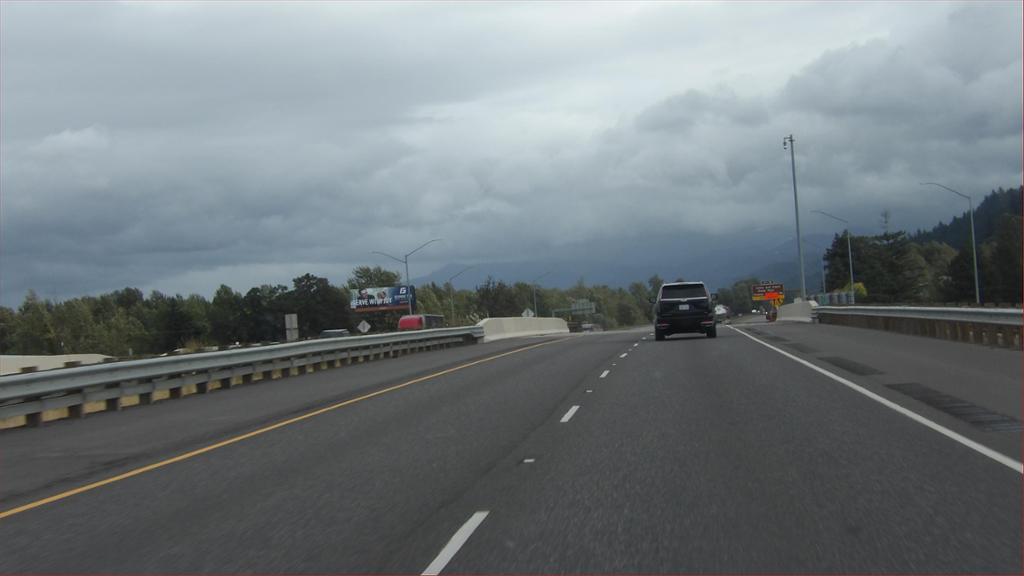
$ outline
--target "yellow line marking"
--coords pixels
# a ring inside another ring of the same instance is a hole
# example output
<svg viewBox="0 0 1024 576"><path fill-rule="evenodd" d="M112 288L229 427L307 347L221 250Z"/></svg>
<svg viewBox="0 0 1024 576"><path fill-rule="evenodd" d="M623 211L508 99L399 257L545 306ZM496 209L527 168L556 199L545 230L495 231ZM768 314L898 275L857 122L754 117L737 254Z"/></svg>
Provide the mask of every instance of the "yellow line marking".
<svg viewBox="0 0 1024 576"><path fill-rule="evenodd" d="M460 365L338 403L295 417L188 452L129 471L109 478L88 484L11 509L0 512L0 520L41 506L58 501L154 470L204 454L242 441L322 414L412 385L436 378L480 364L536 348L569 340L569 337L527 346Z"/></svg>

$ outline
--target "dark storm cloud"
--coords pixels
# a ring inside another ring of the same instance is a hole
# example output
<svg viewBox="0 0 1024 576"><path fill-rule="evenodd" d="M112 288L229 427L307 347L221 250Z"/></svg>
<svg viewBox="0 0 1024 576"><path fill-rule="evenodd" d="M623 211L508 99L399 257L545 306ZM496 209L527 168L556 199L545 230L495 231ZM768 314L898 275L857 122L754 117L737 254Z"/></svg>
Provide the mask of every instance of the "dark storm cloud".
<svg viewBox="0 0 1024 576"><path fill-rule="evenodd" d="M792 224L788 155L781 148L782 135L795 133L802 206L841 212L870 233L881 209L892 209L896 226L926 226L959 212L957 203L915 186L922 179L939 180L977 194L1020 182L1021 68L1019 5L757 4L459 4L81 3L17 4L2 3L2 236L0 300L10 306L34 286L42 295L63 297L126 286L209 293L223 281L238 289L314 271L340 283L352 265L394 263L368 254L374 249L398 254L436 236L446 240L417 256L414 277L451 261L526 260L572 253L590 243L624 246L623 253L644 252L644 234L655 231L701 242Z"/></svg>

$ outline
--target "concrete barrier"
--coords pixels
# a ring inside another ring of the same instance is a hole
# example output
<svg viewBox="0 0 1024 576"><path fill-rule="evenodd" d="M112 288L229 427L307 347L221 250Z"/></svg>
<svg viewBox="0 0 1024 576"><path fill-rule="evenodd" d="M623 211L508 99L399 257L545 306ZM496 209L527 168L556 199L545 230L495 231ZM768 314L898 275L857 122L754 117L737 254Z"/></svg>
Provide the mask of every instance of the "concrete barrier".
<svg viewBox="0 0 1024 576"><path fill-rule="evenodd" d="M778 312L777 321L802 322L809 323L813 321L813 307L809 302L803 301L780 306Z"/></svg>
<svg viewBox="0 0 1024 576"><path fill-rule="evenodd" d="M0 355L0 375L16 374L22 372L30 372L101 363L111 357L100 354L69 354L67 355Z"/></svg>
<svg viewBox="0 0 1024 576"><path fill-rule="evenodd" d="M484 342L516 337L556 334L569 334L569 329L565 320L558 318L533 318L507 317L505 318L488 318L481 321L476 325L484 329Z"/></svg>
<svg viewBox="0 0 1024 576"><path fill-rule="evenodd" d="M1022 309L1014 309L936 307L870 306L852 306L848 307L820 307L816 314L821 323L833 324L888 331L998 347L1022 349Z"/></svg>

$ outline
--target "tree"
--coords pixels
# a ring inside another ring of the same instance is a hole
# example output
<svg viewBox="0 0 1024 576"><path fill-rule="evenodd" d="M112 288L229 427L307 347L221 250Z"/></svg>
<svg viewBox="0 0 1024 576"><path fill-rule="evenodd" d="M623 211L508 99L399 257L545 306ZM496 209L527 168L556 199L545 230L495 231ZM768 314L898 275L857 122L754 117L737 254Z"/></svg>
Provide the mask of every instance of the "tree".
<svg viewBox="0 0 1024 576"><path fill-rule="evenodd" d="M314 337L325 329L344 328L352 328L348 312L350 301L347 294L340 289L331 285L327 279L308 274L293 279L294 288L289 295L290 304L294 313L298 314L299 333L301 337Z"/></svg>
<svg viewBox="0 0 1024 576"><path fill-rule="evenodd" d="M399 273L386 270L378 266L373 267L365 266L360 266L353 269L352 274L347 282L347 288L356 290L364 288L383 287L400 286L401 276Z"/></svg>
<svg viewBox="0 0 1024 576"><path fill-rule="evenodd" d="M424 314L434 314L448 316L447 297L443 298L439 297L440 290L435 284L427 284L416 288L415 292L416 298L416 312Z"/></svg>
<svg viewBox="0 0 1024 576"><path fill-rule="evenodd" d="M166 297L158 293L154 293L153 299L157 308L155 326L149 330L155 339L155 351L168 351L178 349L189 343L196 343L200 341L203 335L203 325L197 315L202 309L194 303L189 303L179 295L172 297Z"/></svg>
<svg viewBox="0 0 1024 576"><path fill-rule="evenodd" d="M248 341L248 335L244 300L242 296L226 285L222 284L217 290L211 303L209 315L210 329L210 334L216 343L223 345L238 341Z"/></svg>
<svg viewBox="0 0 1024 576"><path fill-rule="evenodd" d="M931 303L944 301L949 281L948 271L950 264L958 252L949 245L939 242L931 241L923 244L914 244L926 264L927 273L926 286L923 291L923 301Z"/></svg>
<svg viewBox="0 0 1024 576"><path fill-rule="evenodd" d="M990 283L986 283L989 295L987 301L995 302L1018 303L1022 301L1022 217L1005 213L998 222L994 236L991 254L991 270L996 273Z"/></svg>
<svg viewBox="0 0 1024 576"><path fill-rule="evenodd" d="M653 321L653 306L650 300L654 297L654 293L648 286L641 282L634 282L629 285L628 291L633 300L634 306L640 310L640 316L648 321Z"/></svg>
<svg viewBox="0 0 1024 576"><path fill-rule="evenodd" d="M652 294L656 295L659 291L661 287L665 282L661 277L656 274L650 277L647 282L649 287Z"/></svg>
<svg viewBox="0 0 1024 576"><path fill-rule="evenodd" d="M111 318L106 319L96 328L95 339L96 345L95 352L118 357L126 357L135 355L143 351L147 341L145 328L141 322L123 309L118 309Z"/></svg>
<svg viewBox="0 0 1024 576"><path fill-rule="evenodd" d="M58 341L53 327L49 302L40 301L35 292L30 289L23 302L19 308L13 336L15 351L20 354L55 354L59 353Z"/></svg>
<svg viewBox="0 0 1024 576"><path fill-rule="evenodd" d="M518 316L521 309L514 290L504 282L496 281L490 275L482 285L477 287L477 296L480 308L485 312L488 317L505 317Z"/></svg>
<svg viewBox="0 0 1024 576"><path fill-rule="evenodd" d="M9 308L0 306L0 354L10 354L14 349L14 335L15 325L17 318L15 311Z"/></svg>
<svg viewBox="0 0 1024 576"><path fill-rule="evenodd" d="M731 287L719 290L719 303L726 306L735 312L746 313L750 310L757 307L757 303L753 303L750 286L760 283L759 278L751 277L735 281Z"/></svg>
<svg viewBox="0 0 1024 576"><path fill-rule="evenodd" d="M83 299L75 298L55 305L51 313L51 321L58 345L59 352L64 354L95 353L97 348L96 331L97 323L88 304Z"/></svg>
<svg viewBox="0 0 1024 576"><path fill-rule="evenodd" d="M616 313L615 317L616 321L619 326L633 326L638 323L637 310L627 300L619 300L616 307Z"/></svg>
<svg viewBox="0 0 1024 576"><path fill-rule="evenodd" d="M254 342L280 341L284 339L284 315L288 307L285 296L288 292L288 288L283 285L264 285L250 289L243 298L242 305L242 313L245 330L248 340Z"/></svg>

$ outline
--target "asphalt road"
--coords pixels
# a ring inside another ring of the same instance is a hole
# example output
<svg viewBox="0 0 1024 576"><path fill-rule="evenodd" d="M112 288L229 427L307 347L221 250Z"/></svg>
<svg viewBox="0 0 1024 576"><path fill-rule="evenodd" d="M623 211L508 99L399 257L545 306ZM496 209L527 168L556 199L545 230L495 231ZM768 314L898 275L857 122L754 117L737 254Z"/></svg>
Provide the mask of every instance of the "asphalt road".
<svg viewBox="0 0 1024 576"><path fill-rule="evenodd" d="M0 572L423 573L889 572L908 573L1021 573L1021 474L1010 433L953 429L946 415L924 404L861 393L884 388L885 369L869 375L852 374L820 360L838 354L819 326L804 326L784 336L790 343L806 337L818 347L806 354L771 342L767 327L759 337L720 327L718 339L682 336L655 343L646 329L559 338L521 339L420 354L252 386L0 435L0 512L29 507L0 519ZM994 378L988 350L960 343L964 372L976 379ZM895 335L889 346L934 350L923 339Z"/></svg>

